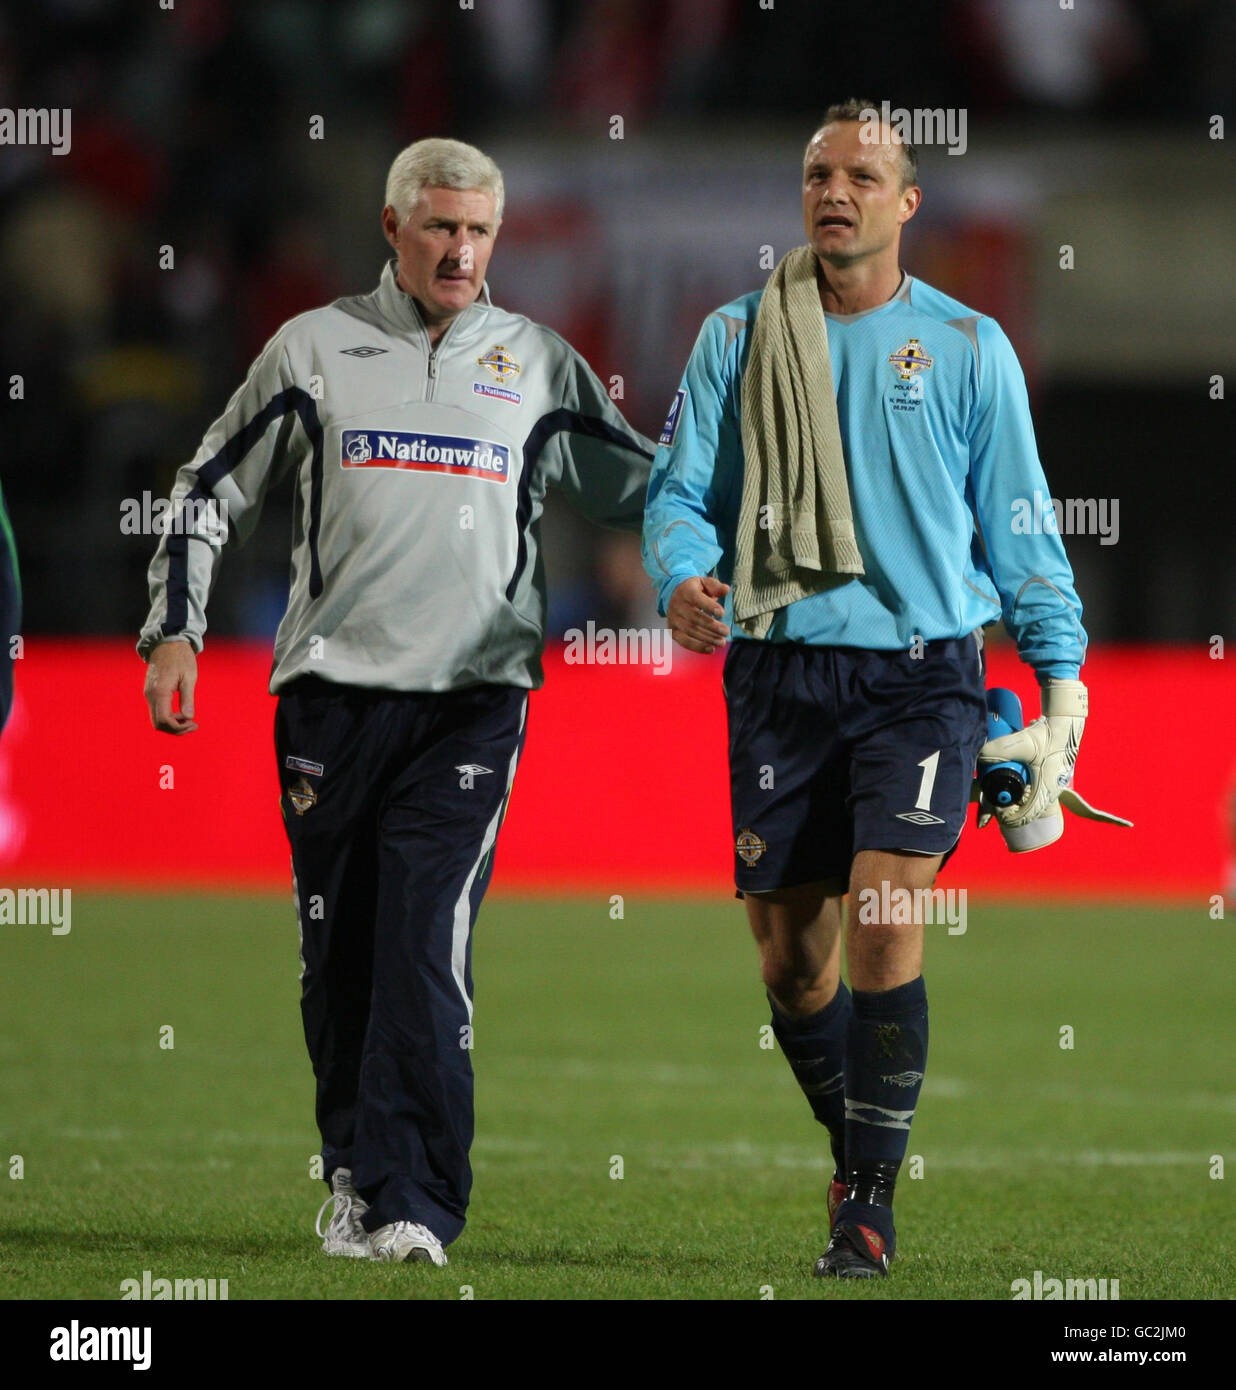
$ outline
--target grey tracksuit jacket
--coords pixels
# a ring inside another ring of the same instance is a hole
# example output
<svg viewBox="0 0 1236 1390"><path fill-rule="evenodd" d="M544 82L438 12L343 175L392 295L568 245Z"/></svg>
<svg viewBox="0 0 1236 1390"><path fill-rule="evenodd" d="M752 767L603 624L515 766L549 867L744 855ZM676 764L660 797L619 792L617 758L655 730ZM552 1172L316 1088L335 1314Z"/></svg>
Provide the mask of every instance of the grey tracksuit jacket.
<svg viewBox="0 0 1236 1390"><path fill-rule="evenodd" d="M607 526L639 530L654 445L629 427L584 359L552 330L492 305L487 292L452 322L433 351L415 301L398 287L390 261L375 292L343 299L290 320L274 335L174 486L172 519L149 569L151 608L137 647L144 657L163 639L187 640L200 652L206 624L205 608L226 539L252 534L268 486L291 469L296 491L289 605L276 635L271 692L308 673L341 684L415 691L444 691L484 682L539 687L547 594L538 537L545 490L556 485L588 517Z"/></svg>

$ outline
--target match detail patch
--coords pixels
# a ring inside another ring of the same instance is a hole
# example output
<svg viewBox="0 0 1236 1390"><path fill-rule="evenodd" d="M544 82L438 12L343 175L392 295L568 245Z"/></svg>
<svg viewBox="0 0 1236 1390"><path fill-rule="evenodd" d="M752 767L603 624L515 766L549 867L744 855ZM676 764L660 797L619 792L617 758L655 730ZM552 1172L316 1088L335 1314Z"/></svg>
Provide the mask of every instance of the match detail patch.
<svg viewBox="0 0 1236 1390"><path fill-rule="evenodd" d="M397 431L386 432L362 429L343 430L341 445L341 467L346 468L386 468L474 477L505 484L510 474L510 451L507 446L489 441Z"/></svg>
<svg viewBox="0 0 1236 1390"><path fill-rule="evenodd" d="M510 389L479 382L472 382L473 392L484 396L499 399L516 404L522 403L522 393Z"/></svg>
<svg viewBox="0 0 1236 1390"><path fill-rule="evenodd" d="M681 388L676 392L658 441L660 446L668 447L672 445L676 436L686 396L686 390Z"/></svg>
<svg viewBox="0 0 1236 1390"><path fill-rule="evenodd" d="M324 764L290 755L285 758L285 766L289 769L317 776L324 776Z"/></svg>

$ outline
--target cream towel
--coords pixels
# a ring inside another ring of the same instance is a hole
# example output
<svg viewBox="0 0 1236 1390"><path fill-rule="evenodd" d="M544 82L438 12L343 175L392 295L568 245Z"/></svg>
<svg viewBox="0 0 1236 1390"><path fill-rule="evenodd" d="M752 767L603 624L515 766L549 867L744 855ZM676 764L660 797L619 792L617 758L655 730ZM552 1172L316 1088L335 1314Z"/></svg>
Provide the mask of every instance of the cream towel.
<svg viewBox="0 0 1236 1390"><path fill-rule="evenodd" d="M804 245L786 254L771 275L760 302L741 386L742 437L745 463L733 578L734 619L751 637L765 637L778 608L844 581L841 577L864 574L864 565L856 543L825 323L818 291L815 255Z"/></svg>

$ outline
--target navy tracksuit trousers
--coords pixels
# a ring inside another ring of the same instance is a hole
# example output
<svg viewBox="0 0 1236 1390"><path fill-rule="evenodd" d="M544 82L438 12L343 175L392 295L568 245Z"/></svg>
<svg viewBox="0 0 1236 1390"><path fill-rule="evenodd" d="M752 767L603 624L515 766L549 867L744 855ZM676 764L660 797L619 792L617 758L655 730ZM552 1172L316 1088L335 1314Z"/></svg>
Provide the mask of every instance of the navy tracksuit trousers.
<svg viewBox="0 0 1236 1390"><path fill-rule="evenodd" d="M363 1221L369 1231L402 1219L424 1224L446 1245L462 1232L470 1192L473 1122L471 934L493 867L494 847L524 737L528 691L487 684L444 693L406 693L337 685L306 676L279 693L276 736L284 822L291 848L301 942L302 1023L316 1078L316 1108L326 1180L339 1167L350 1168L356 1188L371 1206Z"/></svg>

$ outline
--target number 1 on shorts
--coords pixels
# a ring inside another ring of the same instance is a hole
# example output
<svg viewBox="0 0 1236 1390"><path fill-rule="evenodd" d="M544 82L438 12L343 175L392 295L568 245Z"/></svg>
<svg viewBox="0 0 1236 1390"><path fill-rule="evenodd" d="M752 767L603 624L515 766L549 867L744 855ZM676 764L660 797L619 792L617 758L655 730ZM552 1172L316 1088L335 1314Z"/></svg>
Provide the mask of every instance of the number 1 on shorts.
<svg viewBox="0 0 1236 1390"><path fill-rule="evenodd" d="M924 769L917 800L915 804L916 809L930 810L930 802L938 765L941 750L937 750L932 754L916 765Z"/></svg>

